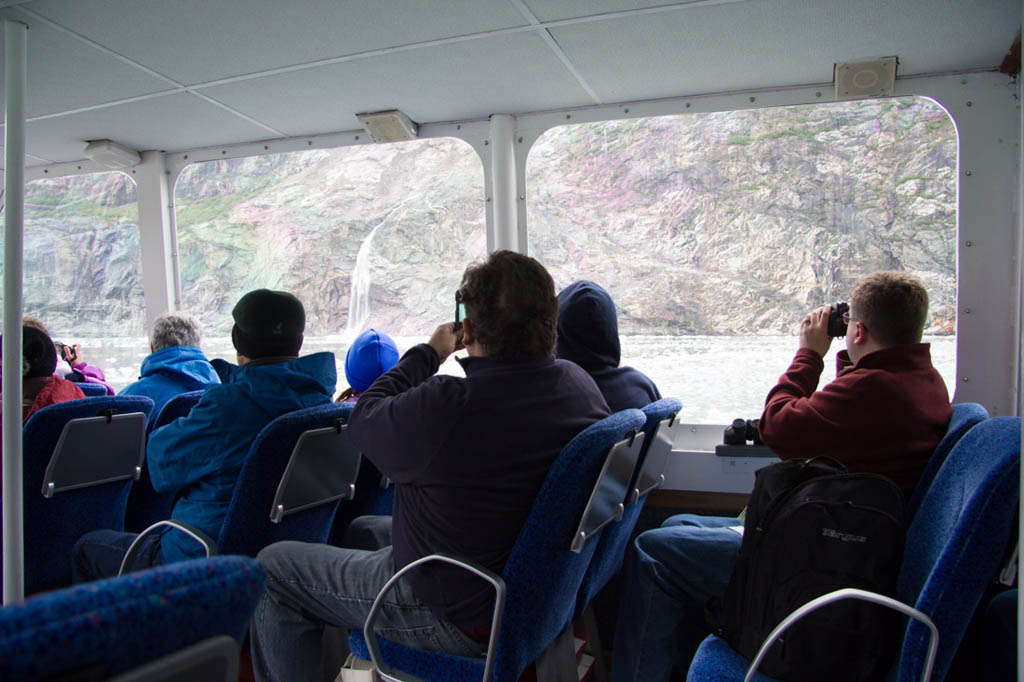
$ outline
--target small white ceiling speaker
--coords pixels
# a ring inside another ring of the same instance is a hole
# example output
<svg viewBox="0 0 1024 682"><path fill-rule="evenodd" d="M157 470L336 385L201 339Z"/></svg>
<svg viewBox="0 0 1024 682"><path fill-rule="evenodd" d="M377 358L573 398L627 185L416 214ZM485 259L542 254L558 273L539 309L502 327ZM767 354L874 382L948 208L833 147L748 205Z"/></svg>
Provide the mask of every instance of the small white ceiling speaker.
<svg viewBox="0 0 1024 682"><path fill-rule="evenodd" d="M130 168L138 164L141 159L137 151L108 139L88 141L83 153L87 158L109 168L118 169Z"/></svg>
<svg viewBox="0 0 1024 682"><path fill-rule="evenodd" d="M843 62L834 64L834 77L837 100L855 99L875 97L892 96L894 89L895 74L898 61L897 57L891 56L878 59L854 62Z"/></svg>
<svg viewBox="0 0 1024 682"><path fill-rule="evenodd" d="M415 139L418 135L418 125L405 114L398 110L390 110L386 111L362 113L356 115L366 131L370 134L375 142L381 143Z"/></svg>

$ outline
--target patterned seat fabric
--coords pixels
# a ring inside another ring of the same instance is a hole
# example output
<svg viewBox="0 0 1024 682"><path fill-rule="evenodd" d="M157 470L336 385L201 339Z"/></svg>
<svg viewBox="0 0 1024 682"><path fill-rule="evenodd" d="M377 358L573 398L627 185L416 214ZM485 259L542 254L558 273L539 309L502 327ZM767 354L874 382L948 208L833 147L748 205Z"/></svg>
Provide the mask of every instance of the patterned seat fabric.
<svg viewBox="0 0 1024 682"><path fill-rule="evenodd" d="M987 410L982 406L976 403L962 403L952 405L953 413L947 431L930 458L912 495L907 504L906 518L912 520L914 516L937 473L952 449L968 430L989 417Z"/></svg>
<svg viewBox="0 0 1024 682"><path fill-rule="evenodd" d="M939 649L932 677L933 682L942 682L980 599L997 571L1009 539L1019 497L1020 417L998 417L982 421L965 433L942 464L910 526L898 586L898 598L928 615L939 629ZM700 645L688 675L687 682L721 682L743 679L748 663L713 635ZM928 642L928 628L914 620L907 627L894 676L900 682L912 682L920 678ZM772 679L759 675L755 679L766 682Z"/></svg>
<svg viewBox="0 0 1024 682"><path fill-rule="evenodd" d="M48 593L0 609L0 679L10 682L37 680L77 670L95 671L102 679L133 668L207 638L225 633L240 642L265 583L265 570L254 560L242 557L217 557L170 565Z"/></svg>
<svg viewBox="0 0 1024 682"><path fill-rule="evenodd" d="M94 417L104 410L114 408L120 414L139 412L149 415L153 405L151 399L141 396L106 396L74 400L45 407L31 416L23 427L24 558L26 595L71 585L71 548L85 532L100 529L123 530L126 503L131 483L130 479L58 493L50 499L44 498L41 491L47 466L66 422L72 419ZM103 444L97 444L96 455L103 456Z"/></svg>
<svg viewBox="0 0 1024 682"><path fill-rule="evenodd" d="M141 532L154 523L171 518L171 514L175 497L175 493L157 493L153 487L148 469L148 461L144 461L139 480L133 483L128 499L125 518L125 530L129 532ZM171 422L180 417L187 415L203 394L202 389L178 395L167 402L155 419L151 421L147 429L147 434L158 428Z"/></svg>
<svg viewBox="0 0 1024 682"><path fill-rule="evenodd" d="M577 593L600 536L586 543L581 554L569 552L569 542L597 479L609 448L633 430L642 428L647 419L641 411L633 409L614 414L588 427L565 446L552 465L503 571L507 594L504 617L498 638L494 674L494 682L515 682L527 666L536 660L570 623L575 606ZM463 658L404 647L381 639L381 652L387 664L425 680L435 681L480 680L484 667L484 659ZM369 655L361 632L352 631L349 642L352 653L368 659Z"/></svg>
<svg viewBox="0 0 1024 682"><path fill-rule="evenodd" d="M86 397L97 397L108 395L106 387L100 384L95 384L86 382L76 383L76 384Z"/></svg>

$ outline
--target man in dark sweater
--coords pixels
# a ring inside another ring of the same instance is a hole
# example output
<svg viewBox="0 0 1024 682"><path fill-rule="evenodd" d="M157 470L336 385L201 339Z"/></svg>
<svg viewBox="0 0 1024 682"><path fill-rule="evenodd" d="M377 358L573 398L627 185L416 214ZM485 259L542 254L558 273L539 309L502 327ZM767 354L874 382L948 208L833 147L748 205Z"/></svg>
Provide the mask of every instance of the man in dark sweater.
<svg viewBox="0 0 1024 682"><path fill-rule="evenodd" d="M819 308L806 315L800 326L798 350L792 364L769 393L759 425L762 440L784 459L828 455L843 462L851 471L872 472L888 476L909 496L930 456L946 431L952 412L945 384L931 363L929 345L920 343L928 312L928 294L918 279L901 272L878 272L860 279L853 288L846 323L846 349L837 355L837 378L819 391L815 391L831 341L828 332L829 306ZM708 633L704 624L704 604L709 597L724 594L743 538L731 528L744 525L738 518L679 515L668 518L661 527L639 535L627 559L625 592L615 640L614 682L668 680L673 664L685 672L700 642Z"/></svg>
<svg viewBox="0 0 1024 682"><path fill-rule="evenodd" d="M375 595L396 570L423 556L439 552L457 556L501 572L551 463L573 436L611 412L592 378L577 365L553 357L558 306L551 277L535 259L501 250L465 272L459 294L467 310L459 332L451 322L438 326L428 342L414 347L362 394L350 419L349 434L365 455L396 484L393 521L375 525L375 537L394 540L384 548L345 549L301 543L277 543L258 556L269 572L267 590L254 615L252 631L253 659L257 680L317 680L335 677L321 662L324 627L361 628ZM415 572L394 591L380 621L390 639L415 647L472 656L486 650L485 627L490 624L493 592L487 584L459 570L436 564ZM467 377L433 376L447 356L464 347L470 356L459 360Z"/></svg>

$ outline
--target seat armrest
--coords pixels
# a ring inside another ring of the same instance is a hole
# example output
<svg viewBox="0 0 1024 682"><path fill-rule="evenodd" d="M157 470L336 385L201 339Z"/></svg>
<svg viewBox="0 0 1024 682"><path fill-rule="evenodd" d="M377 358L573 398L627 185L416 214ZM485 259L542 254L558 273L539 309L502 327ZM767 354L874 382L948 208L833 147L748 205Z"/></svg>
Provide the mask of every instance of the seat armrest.
<svg viewBox="0 0 1024 682"><path fill-rule="evenodd" d="M483 567L457 558L442 554L433 554L413 561L398 571L387 581L378 594L373 603L363 628L363 632L373 665L383 679L389 682L415 682L416 678L404 676L399 672L383 668L379 649L374 631L374 625L386 595L405 573L417 567L430 562L442 562L464 569L487 581L494 587L496 594L490 635L484 669L483 682L487 682L492 678L496 643L501 624L506 594L506 587L502 577Z"/></svg>
<svg viewBox="0 0 1024 682"><path fill-rule="evenodd" d="M135 550L142 540L163 527L169 527L180 531L191 537L203 546L207 557L213 556L217 554L216 542L202 530L188 523L172 519L159 521L150 526L136 536L126 552L117 575L121 576L134 557Z"/></svg>
<svg viewBox="0 0 1024 682"><path fill-rule="evenodd" d="M846 599L856 599L870 602L893 609L926 625L930 630L929 644L920 682L926 682L930 680L937 652L939 637L937 628L930 617L917 609L884 595L854 588L843 588L818 597L797 608L777 625L765 639L747 672L743 682L751 682L757 669L767 654L772 644L790 627L804 616L824 606Z"/></svg>

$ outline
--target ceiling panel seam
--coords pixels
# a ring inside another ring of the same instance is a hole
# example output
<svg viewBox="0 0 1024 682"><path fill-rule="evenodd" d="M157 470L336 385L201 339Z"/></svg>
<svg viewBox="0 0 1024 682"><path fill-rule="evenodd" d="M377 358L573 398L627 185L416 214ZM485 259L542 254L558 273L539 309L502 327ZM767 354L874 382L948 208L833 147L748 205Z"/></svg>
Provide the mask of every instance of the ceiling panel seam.
<svg viewBox="0 0 1024 682"><path fill-rule="evenodd" d="M220 108L253 124L280 137L287 137L287 134L273 127L243 113L203 93L192 90L188 90L189 94Z"/></svg>
<svg viewBox="0 0 1024 682"><path fill-rule="evenodd" d="M60 117L111 106L187 92L275 135L284 136L284 133L204 94L192 92L190 87L148 67L62 25L24 7L18 7L17 11L27 15L38 21L87 45L131 67L172 85L173 89L126 99L100 105L36 117L28 118L29 121Z"/></svg>
<svg viewBox="0 0 1024 682"><path fill-rule="evenodd" d="M596 105L604 103L572 62L558 43L546 28L540 28L538 32L543 40L576 80L580 86L584 89ZM523 0L508 0L532 26L540 27L541 23L531 10L526 6Z"/></svg>
<svg viewBox="0 0 1024 682"><path fill-rule="evenodd" d="M60 112L49 113L25 118L27 122L32 122L64 117L113 107L137 102L144 101L187 92L186 88L180 87L149 94L119 99L108 102L76 108Z"/></svg>
<svg viewBox="0 0 1024 682"><path fill-rule="evenodd" d="M195 93L199 90L240 82L407 51L495 37L540 31L546 42L597 105L603 102L578 71L548 31L547 27L561 27L584 23L683 10L698 7L746 2L751 0L690 0L692 1L638 9L617 11L546 22L532 24L383 48L229 77L186 86L102 45L27 8L15 7L16 11L26 14L58 30L135 68L174 85L173 89L136 97L34 117L27 120L40 120L60 117L183 92ZM216 101L218 106L245 120L250 120L246 115ZM269 130L274 129L252 119L255 124ZM528 16L533 17L532 12L524 6Z"/></svg>
<svg viewBox="0 0 1024 682"><path fill-rule="evenodd" d="M316 68L409 51L447 45L500 36L531 32L536 28L531 26L521 26L444 38L377 49L307 62L229 77L195 84L191 88L202 89Z"/></svg>
<svg viewBox="0 0 1024 682"><path fill-rule="evenodd" d="M4 9L27 4L34 0L0 0L0 9Z"/></svg>
<svg viewBox="0 0 1024 682"><path fill-rule="evenodd" d="M327 66L407 51L447 45L495 37L531 32L552 27L562 27L571 25L683 10L699 7L747 2L752 0L693 0L687 2L662 5L655 7L618 11L545 22L539 22L535 25L528 25L499 29L375 49L362 52L321 59L193 84L190 88L207 88L320 67Z"/></svg>
<svg viewBox="0 0 1024 682"><path fill-rule="evenodd" d="M137 62L69 28L51 20L29 9L22 7L18 7L17 12L28 15L35 20L71 37L78 41L111 57L129 66L176 87L185 87L184 85L169 77Z"/></svg>
<svg viewBox="0 0 1024 682"><path fill-rule="evenodd" d="M753 0L693 0L689 2L675 3L628 10L622 10L542 22L540 25L546 28L554 28L640 16L681 11L704 7L751 2Z"/></svg>

